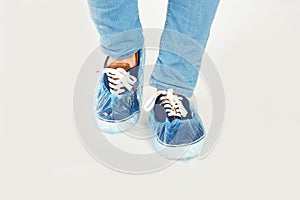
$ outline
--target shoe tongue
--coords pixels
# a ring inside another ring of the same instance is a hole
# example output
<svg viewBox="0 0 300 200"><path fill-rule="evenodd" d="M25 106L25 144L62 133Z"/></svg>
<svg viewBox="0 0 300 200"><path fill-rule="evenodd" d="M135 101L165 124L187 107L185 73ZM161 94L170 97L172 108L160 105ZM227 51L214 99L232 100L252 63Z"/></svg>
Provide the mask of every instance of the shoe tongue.
<svg viewBox="0 0 300 200"><path fill-rule="evenodd" d="M106 67L115 69L119 68L122 68L127 71L129 68L130 70L130 65L127 63L112 63L108 66Z"/></svg>
<svg viewBox="0 0 300 200"><path fill-rule="evenodd" d="M136 78L138 77L139 69L138 65L134 67L130 67L130 64L128 63L120 63L114 62L108 65L108 66L106 65L107 68L114 68L112 69L122 68L126 71L130 73L130 75L132 75L136 77ZM105 73L104 75L104 79L103 77L105 87L109 90L110 90L108 79L107 75ZM124 88L125 90L125 92L124 93L129 90L126 89L128 88Z"/></svg>
<svg viewBox="0 0 300 200"><path fill-rule="evenodd" d="M171 122L176 119L181 120L181 117L175 116L169 116L168 117L167 112L166 113L164 107L163 109L164 111L166 116L170 122ZM160 99L160 97L165 96L167 96L162 94L158 96L156 100L155 104L158 104L162 106L163 108L163 104L162 101Z"/></svg>

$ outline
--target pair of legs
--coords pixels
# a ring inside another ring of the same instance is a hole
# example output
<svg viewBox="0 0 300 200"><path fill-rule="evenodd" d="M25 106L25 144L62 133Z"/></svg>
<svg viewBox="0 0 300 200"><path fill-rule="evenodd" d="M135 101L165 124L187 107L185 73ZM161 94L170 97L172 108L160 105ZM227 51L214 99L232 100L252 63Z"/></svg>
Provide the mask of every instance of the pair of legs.
<svg viewBox="0 0 300 200"><path fill-rule="evenodd" d="M164 90L171 88L177 93L188 97L192 96L197 81L202 55L208 39L211 25L215 15L219 0L168 0L167 16L163 33L161 38L159 55L153 72L150 81L151 86ZM130 58L134 53L143 48L144 43L144 39L138 11L138 0L88 0L90 8L90 13L100 35L100 43L102 51L111 58L122 59ZM135 63L131 59L127 59L128 62Z"/></svg>
<svg viewBox="0 0 300 200"><path fill-rule="evenodd" d="M150 79L150 85L158 89L148 100L144 105L144 109L149 112L149 122L152 130L154 147L160 155L172 159L183 159L195 157L199 154L204 143L205 131L200 116L188 99L192 94L197 82L202 55L208 39L211 25L216 11L219 0L169 0L165 26L161 38L159 55ZM123 132L134 126L138 121L141 108L144 54L143 53L144 39L141 24L139 18L137 0L89 0L91 14L100 35L100 42L102 50L108 57L104 65L103 76L100 76L95 95L95 112L98 125L103 132L114 134Z"/></svg>

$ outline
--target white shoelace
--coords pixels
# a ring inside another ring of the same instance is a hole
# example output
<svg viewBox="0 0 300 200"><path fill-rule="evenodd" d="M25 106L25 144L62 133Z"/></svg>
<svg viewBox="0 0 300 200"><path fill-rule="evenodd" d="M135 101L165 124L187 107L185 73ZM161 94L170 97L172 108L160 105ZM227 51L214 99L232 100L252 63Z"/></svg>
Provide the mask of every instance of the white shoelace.
<svg viewBox="0 0 300 200"><path fill-rule="evenodd" d="M118 69L110 68L104 68L103 73L105 73L108 77L109 84L110 90L111 93L114 94L118 95L124 92L125 92L124 86L127 90L131 90L137 80L138 79L122 68L116 68Z"/></svg>
<svg viewBox="0 0 300 200"><path fill-rule="evenodd" d="M161 96L160 99L165 110L169 118L170 117L185 117L188 113L182 103L182 97L180 97L176 95L173 93L173 89L169 89L167 90L160 90L156 91L156 93L151 96L145 104L144 106L144 110L148 112L148 111L152 110L155 104L155 102L159 95L163 95L165 96Z"/></svg>

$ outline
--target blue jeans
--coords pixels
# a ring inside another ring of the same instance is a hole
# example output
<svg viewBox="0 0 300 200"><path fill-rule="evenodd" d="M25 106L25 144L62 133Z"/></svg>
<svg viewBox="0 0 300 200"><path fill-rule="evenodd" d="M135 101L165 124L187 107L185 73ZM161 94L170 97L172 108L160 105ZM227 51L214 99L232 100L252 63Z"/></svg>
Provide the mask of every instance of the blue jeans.
<svg viewBox="0 0 300 200"><path fill-rule="evenodd" d="M209 35L212 22L216 12L220 0L169 0L168 4L167 17L161 38L159 55L150 79L150 85L156 88L163 89L173 88L174 92L188 97L192 96L198 77L202 57ZM143 48L144 42L143 32L138 13L138 0L88 0L92 18L100 35L100 45L103 52L107 55L116 58L126 58Z"/></svg>

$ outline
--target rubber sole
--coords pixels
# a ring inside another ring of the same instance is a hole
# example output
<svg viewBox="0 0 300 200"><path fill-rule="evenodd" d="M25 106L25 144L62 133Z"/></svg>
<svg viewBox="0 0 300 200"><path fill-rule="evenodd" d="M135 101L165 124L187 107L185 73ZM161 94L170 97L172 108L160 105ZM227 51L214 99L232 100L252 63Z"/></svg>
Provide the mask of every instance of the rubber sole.
<svg viewBox="0 0 300 200"><path fill-rule="evenodd" d="M127 119L120 121L108 121L101 119L97 117L96 118L97 123L100 130L106 133L111 134L117 134L122 133L132 128L138 121L139 120L140 112L136 112Z"/></svg>
<svg viewBox="0 0 300 200"><path fill-rule="evenodd" d="M173 160L188 160L197 156L200 154L205 142L205 137L204 137L200 140L192 144L185 145L179 146L171 146L162 144L158 139L157 136L153 136L152 139L153 145L158 154L165 158Z"/></svg>

